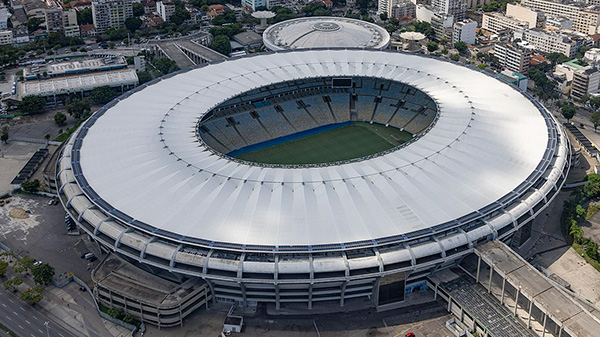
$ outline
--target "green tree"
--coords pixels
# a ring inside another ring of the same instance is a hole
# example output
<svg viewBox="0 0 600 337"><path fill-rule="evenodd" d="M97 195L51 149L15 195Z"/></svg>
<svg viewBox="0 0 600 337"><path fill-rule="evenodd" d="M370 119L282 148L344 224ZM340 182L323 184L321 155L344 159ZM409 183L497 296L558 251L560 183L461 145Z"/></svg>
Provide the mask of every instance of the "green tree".
<svg viewBox="0 0 600 337"><path fill-rule="evenodd" d="M93 24L93 20L92 11L90 7L87 7L77 11L77 20L80 25L82 25Z"/></svg>
<svg viewBox="0 0 600 337"><path fill-rule="evenodd" d="M590 119L594 126L594 131L596 131L598 126L600 126L600 111L596 110L591 114Z"/></svg>
<svg viewBox="0 0 600 337"><path fill-rule="evenodd" d="M593 97L589 99L589 103L596 109L600 108L600 97Z"/></svg>
<svg viewBox="0 0 600 337"><path fill-rule="evenodd" d="M23 283L22 279L21 279L17 277L14 277L4 282L3 285L4 289L8 291L16 291L16 287L22 284Z"/></svg>
<svg viewBox="0 0 600 337"><path fill-rule="evenodd" d="M142 20L136 17L130 17L125 20L125 25L127 29L131 32L134 32L141 27L142 23Z"/></svg>
<svg viewBox="0 0 600 337"><path fill-rule="evenodd" d="M453 61L458 62L459 60L460 59L458 54L451 54L449 58Z"/></svg>
<svg viewBox="0 0 600 337"><path fill-rule="evenodd" d="M435 33L433 29L429 23L424 21L417 21L413 24L414 28L414 31L420 32L427 36L428 38L432 38L433 37Z"/></svg>
<svg viewBox="0 0 600 337"><path fill-rule="evenodd" d="M39 113L43 111L46 105L46 100L42 97L34 95L26 96L18 104L18 106L21 111L26 114L35 114Z"/></svg>
<svg viewBox="0 0 600 337"><path fill-rule="evenodd" d="M34 17L30 18L25 24L27 27L29 32L31 33L39 29L40 29L40 25L45 21L40 18Z"/></svg>
<svg viewBox="0 0 600 337"><path fill-rule="evenodd" d="M187 10L182 2L176 2L175 11L173 15L171 16L170 21L178 26L183 24L186 20L190 19L190 12L188 11ZM235 23L235 14L231 11L233 15L233 19L232 23Z"/></svg>
<svg viewBox="0 0 600 337"><path fill-rule="evenodd" d="M57 125L61 126L65 124L67 119L66 115L59 111L54 116L54 120Z"/></svg>
<svg viewBox="0 0 600 337"><path fill-rule="evenodd" d="M6 144L9 138L9 129L8 125L3 125L2 128L0 136L0 141L2 141Z"/></svg>
<svg viewBox="0 0 600 337"><path fill-rule="evenodd" d="M174 61L168 58L160 58L153 61L152 64L164 75L171 73L180 69Z"/></svg>
<svg viewBox="0 0 600 337"><path fill-rule="evenodd" d="M123 313L123 309L119 307L111 307L113 308L109 308L106 313L110 316L114 318L116 318L120 317Z"/></svg>
<svg viewBox="0 0 600 337"><path fill-rule="evenodd" d="M549 53L546 55L546 59L550 61L551 61L552 67L553 67L557 64L563 63L569 61L569 58L565 55L561 53L555 52L551 53Z"/></svg>
<svg viewBox="0 0 600 337"><path fill-rule="evenodd" d="M380 14L380 19L383 21L387 21L388 17L388 14L385 12L384 12Z"/></svg>
<svg viewBox="0 0 600 337"><path fill-rule="evenodd" d="M68 113L74 118L78 120L86 118L90 114L91 110L91 106L89 100L83 99L74 98L68 100L66 107ZM100 102L103 103L105 102ZM66 120L66 115L65 118Z"/></svg>
<svg viewBox="0 0 600 337"><path fill-rule="evenodd" d="M454 43L454 48L456 49L462 54L466 52L468 48L465 42L461 41L457 41L459 42Z"/></svg>
<svg viewBox="0 0 600 337"><path fill-rule="evenodd" d="M428 51L431 53L435 51L439 48L437 43L433 41L429 41L431 42L427 42L426 46Z"/></svg>
<svg viewBox="0 0 600 337"><path fill-rule="evenodd" d="M142 71L137 73L139 82L140 85L150 81L152 80L152 77L149 72L145 71Z"/></svg>
<svg viewBox="0 0 600 337"><path fill-rule="evenodd" d="M52 266L47 263L43 263L36 266L33 266L32 271L34 281L38 284L45 285L50 285L52 278L55 274L55 270Z"/></svg>
<svg viewBox="0 0 600 337"><path fill-rule="evenodd" d="M487 66L487 65L482 63L477 66L480 70L485 70Z"/></svg>
<svg viewBox="0 0 600 337"><path fill-rule="evenodd" d="M228 37L223 35L219 35L221 36L216 36L213 40L210 46L210 48L224 55L228 56L231 52L231 46L230 41Z"/></svg>
<svg viewBox="0 0 600 337"><path fill-rule="evenodd" d="M573 236L574 240L578 243L580 242L582 237L583 237L583 231L581 227L575 224L573 224L570 229L569 235Z"/></svg>
<svg viewBox="0 0 600 337"><path fill-rule="evenodd" d="M133 15L137 17L141 16L145 14L144 5L140 3L136 3L134 2L132 6L133 8Z"/></svg>
<svg viewBox="0 0 600 337"><path fill-rule="evenodd" d="M107 103L113 99L118 96L118 94L114 89L109 86L101 86L93 89L90 93L90 97L94 103L106 104Z"/></svg>
<svg viewBox="0 0 600 337"><path fill-rule="evenodd" d="M0 261L0 278L3 278L6 274L9 263L5 261L1 260Z"/></svg>
<svg viewBox="0 0 600 337"><path fill-rule="evenodd" d="M19 294L19 299L25 302L32 304L32 305L37 303L41 301L44 297L44 289L39 285L37 285L32 288L30 288L26 290Z"/></svg>
<svg viewBox="0 0 600 337"><path fill-rule="evenodd" d="M561 112L564 118L566 118L568 122L569 121L575 116L577 110L575 106L571 103L564 103L561 108Z"/></svg>
<svg viewBox="0 0 600 337"><path fill-rule="evenodd" d="M41 184L39 180L37 179L30 181L26 181L22 183L21 182L21 187L25 192L32 193L38 192L40 188ZM25 256L22 260L18 260L21 261L25 259ZM29 259L25 261L29 262ZM16 264L18 262L15 262L15 266ZM31 262L32 266L33 262ZM15 271L17 271L16 268Z"/></svg>

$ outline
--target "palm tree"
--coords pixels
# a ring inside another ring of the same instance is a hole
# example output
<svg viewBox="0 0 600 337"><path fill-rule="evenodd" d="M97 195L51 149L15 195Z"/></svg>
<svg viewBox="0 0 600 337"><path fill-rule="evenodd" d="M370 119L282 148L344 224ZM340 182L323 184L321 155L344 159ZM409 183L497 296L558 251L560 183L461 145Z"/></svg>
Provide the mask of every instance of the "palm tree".
<svg viewBox="0 0 600 337"><path fill-rule="evenodd" d="M576 242L580 242L580 241L583 236L583 231L581 227L575 224L574 224L570 227L570 231L569 234L573 236L573 237Z"/></svg>

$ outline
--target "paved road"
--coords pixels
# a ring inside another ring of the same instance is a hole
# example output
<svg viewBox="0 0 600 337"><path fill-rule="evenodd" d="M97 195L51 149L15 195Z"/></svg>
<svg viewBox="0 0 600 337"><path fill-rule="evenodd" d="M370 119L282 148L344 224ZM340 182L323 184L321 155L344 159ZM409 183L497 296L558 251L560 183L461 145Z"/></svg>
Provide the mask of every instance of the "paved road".
<svg viewBox="0 0 600 337"><path fill-rule="evenodd" d="M0 288L0 321L15 333L21 337L45 337L49 336L56 337L77 337L56 324L47 317L36 310L31 306L22 302L12 293L8 292ZM48 335L44 324L47 320L49 323Z"/></svg>

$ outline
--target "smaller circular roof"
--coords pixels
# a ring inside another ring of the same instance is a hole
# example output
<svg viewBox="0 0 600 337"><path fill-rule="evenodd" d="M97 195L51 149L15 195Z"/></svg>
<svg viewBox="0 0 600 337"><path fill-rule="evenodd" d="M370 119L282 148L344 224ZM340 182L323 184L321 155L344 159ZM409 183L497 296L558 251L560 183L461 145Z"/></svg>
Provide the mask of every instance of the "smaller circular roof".
<svg viewBox="0 0 600 337"><path fill-rule="evenodd" d="M384 28L374 24L360 20L340 17L310 17L288 20L275 24L266 29L263 35L263 41L266 47L273 50L338 47L383 49L387 47L390 41L390 35Z"/></svg>
<svg viewBox="0 0 600 337"><path fill-rule="evenodd" d="M277 15L273 12L269 11L256 11L251 14L253 17L261 19L263 18L267 19L275 17Z"/></svg>
<svg viewBox="0 0 600 337"><path fill-rule="evenodd" d="M421 33L417 32L404 32L400 34L400 37L405 40L409 40L418 41L425 39L425 35Z"/></svg>

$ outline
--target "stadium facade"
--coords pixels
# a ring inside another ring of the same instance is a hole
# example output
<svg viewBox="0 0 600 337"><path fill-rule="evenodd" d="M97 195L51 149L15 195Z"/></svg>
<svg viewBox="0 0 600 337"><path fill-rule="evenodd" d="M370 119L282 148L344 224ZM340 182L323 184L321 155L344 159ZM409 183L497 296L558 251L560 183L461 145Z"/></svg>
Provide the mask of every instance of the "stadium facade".
<svg viewBox="0 0 600 337"><path fill-rule="evenodd" d="M338 306L342 310L352 303L384 309L401 305L407 294L424 287L427 275L454 265L481 243L492 240L525 240L532 221L553 200L568 174L570 158L569 141L553 116L532 97L480 71L439 59L388 51L337 49L274 52L221 62L167 76L134 89L95 112L68 141L57 163L57 187L63 206L83 230L102 247L155 274L182 282L191 277L206 280L213 300L250 305L261 303L309 308ZM306 130L315 125L346 120L371 122L412 129L413 140L384 152L341 162L303 165L275 165L247 162L228 156L229 150L298 130L297 114L305 112ZM428 116L417 128L410 125Z"/></svg>

